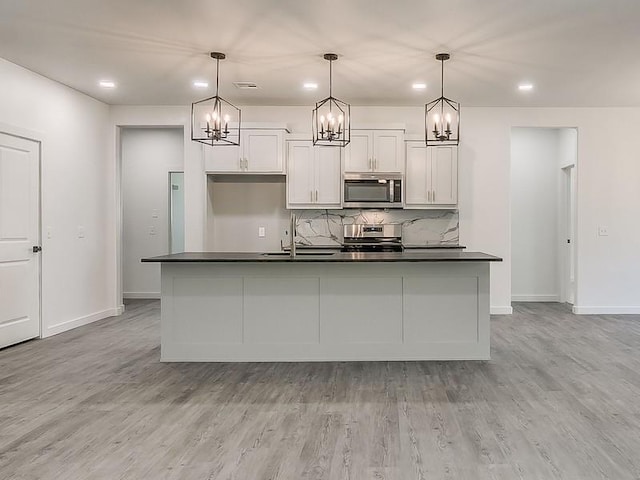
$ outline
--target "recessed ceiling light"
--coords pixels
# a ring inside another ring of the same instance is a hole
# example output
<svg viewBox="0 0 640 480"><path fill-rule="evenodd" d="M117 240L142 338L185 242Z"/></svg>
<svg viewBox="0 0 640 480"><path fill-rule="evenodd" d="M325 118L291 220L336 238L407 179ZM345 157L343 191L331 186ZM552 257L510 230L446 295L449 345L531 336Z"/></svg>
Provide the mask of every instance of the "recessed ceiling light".
<svg viewBox="0 0 640 480"><path fill-rule="evenodd" d="M99 86L103 88L109 88L107 89L115 88L116 86L115 82L106 80L103 80L99 82Z"/></svg>
<svg viewBox="0 0 640 480"><path fill-rule="evenodd" d="M529 83L523 83L518 85L518 89L521 91L531 91L533 88L533 84Z"/></svg>
<svg viewBox="0 0 640 480"><path fill-rule="evenodd" d="M194 81L193 84L194 87L199 88L206 88L209 86L208 82L202 81Z"/></svg>
<svg viewBox="0 0 640 480"><path fill-rule="evenodd" d="M307 82L303 84L303 88L306 90L315 90L318 88L318 84L313 82Z"/></svg>
<svg viewBox="0 0 640 480"><path fill-rule="evenodd" d="M412 84L412 88L415 90L422 90L426 89L427 85L424 83L417 82Z"/></svg>

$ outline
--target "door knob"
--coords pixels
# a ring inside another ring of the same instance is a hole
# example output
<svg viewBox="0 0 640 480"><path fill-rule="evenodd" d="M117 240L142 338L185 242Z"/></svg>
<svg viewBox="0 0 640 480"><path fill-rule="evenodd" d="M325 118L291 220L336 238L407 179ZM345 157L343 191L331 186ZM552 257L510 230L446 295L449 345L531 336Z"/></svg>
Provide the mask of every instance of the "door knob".
<svg viewBox="0 0 640 480"><path fill-rule="evenodd" d="M42 251L42 247L40 246L33 246L32 249L33 253L37 253Z"/></svg>

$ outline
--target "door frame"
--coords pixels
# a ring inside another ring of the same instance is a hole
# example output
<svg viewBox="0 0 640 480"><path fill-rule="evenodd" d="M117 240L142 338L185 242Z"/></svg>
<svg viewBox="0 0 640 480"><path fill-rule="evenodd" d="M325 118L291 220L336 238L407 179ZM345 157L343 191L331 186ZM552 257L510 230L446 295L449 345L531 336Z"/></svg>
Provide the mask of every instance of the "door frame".
<svg viewBox="0 0 640 480"><path fill-rule="evenodd" d="M42 170L43 148L45 141L45 136L43 133L18 127L17 126L0 122L0 133L10 136L34 142L38 144L38 184L37 188L38 194L38 232L36 241L38 245L42 246L42 208L43 204L42 185L43 179ZM38 273L38 287L39 291L38 298L38 339L43 338L43 297L42 266L43 264L42 259L45 249L42 249L37 257Z"/></svg>
<svg viewBox="0 0 640 480"><path fill-rule="evenodd" d="M518 128L531 129L540 129L573 130L576 132L576 152L574 163L558 169L561 175L565 176L563 169L569 167L573 169L574 182L573 197L573 207L574 225L572 241L573 243L573 262L574 268L573 301L572 312L575 312L575 307L578 303L579 291L578 287L579 277L579 223L580 219L579 212L580 170L579 166L580 160L580 129L578 126L556 125L542 125L512 124L509 128L509 149L511 150L513 130ZM564 253L565 249L559 248L558 254L563 256L558 268L556 277L559 281L559 301L564 302L566 298L565 271L564 263L568 263L568 259ZM513 187L511 180L511 170L512 160L511 151L509 151L509 243L509 255L511 264L512 246L512 209ZM566 242L565 233L558 231L559 239L563 238ZM510 265L510 292L512 283L512 265ZM559 210L563 208L563 201L561 198L558 207ZM559 214L564 215L564 210ZM564 190L563 184L560 190ZM510 295L512 298L512 291Z"/></svg>
<svg viewBox="0 0 640 480"><path fill-rule="evenodd" d="M188 124L167 122L160 119L159 123L149 122L116 122L113 126L114 130L115 150L115 217L116 243L115 247L116 253L116 302L118 302L118 311L120 315L125 311L123 289L123 231L124 209L122 181L123 162L121 136L122 129L181 129L183 133L183 173L186 160L186 156L187 135L190 135Z"/></svg>
<svg viewBox="0 0 640 480"><path fill-rule="evenodd" d="M168 226L169 246L169 254L173 251L173 233L172 229L173 211L172 194L173 196L172 185L172 174L179 173L183 173L183 196L184 194L184 167L183 170L168 170L168 186L169 190L168 201L168 209L169 213L167 225ZM184 236L184 230L183 232L183 238Z"/></svg>
<svg viewBox="0 0 640 480"><path fill-rule="evenodd" d="M575 305L576 299L576 276L575 272L576 266L575 244L576 230L576 192L574 191L577 184L577 173L576 162L565 166L561 168L560 208L559 217L559 240L561 260L559 267L560 293L560 302ZM567 247L569 239L571 243L571 247ZM573 286L571 281L572 273L573 275Z"/></svg>

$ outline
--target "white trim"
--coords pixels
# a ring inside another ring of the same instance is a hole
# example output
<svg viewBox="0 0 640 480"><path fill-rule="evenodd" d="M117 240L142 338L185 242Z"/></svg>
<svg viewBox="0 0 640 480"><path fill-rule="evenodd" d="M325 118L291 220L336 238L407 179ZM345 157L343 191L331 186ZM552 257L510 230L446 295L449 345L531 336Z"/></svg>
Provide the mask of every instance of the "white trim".
<svg viewBox="0 0 640 480"><path fill-rule="evenodd" d="M122 315L125 311L125 305L123 304L115 308L116 312L116 315Z"/></svg>
<svg viewBox="0 0 640 480"><path fill-rule="evenodd" d="M119 315L120 307L112 308L74 319L66 321L47 327L46 331L43 332L42 338L45 338L54 335L88 324L110 317Z"/></svg>
<svg viewBox="0 0 640 480"><path fill-rule="evenodd" d="M123 292L123 299L160 299L161 297L160 292Z"/></svg>
<svg viewBox="0 0 640 480"><path fill-rule="evenodd" d="M510 306L491 306L490 309L490 314L493 315L509 315L513 314L513 308Z"/></svg>
<svg viewBox="0 0 640 480"><path fill-rule="evenodd" d="M640 306L573 306L572 311L575 314L581 315L600 314L640 314Z"/></svg>
<svg viewBox="0 0 640 480"><path fill-rule="evenodd" d="M560 296L556 294L547 294L517 295L513 294L512 297L512 302L560 302Z"/></svg>

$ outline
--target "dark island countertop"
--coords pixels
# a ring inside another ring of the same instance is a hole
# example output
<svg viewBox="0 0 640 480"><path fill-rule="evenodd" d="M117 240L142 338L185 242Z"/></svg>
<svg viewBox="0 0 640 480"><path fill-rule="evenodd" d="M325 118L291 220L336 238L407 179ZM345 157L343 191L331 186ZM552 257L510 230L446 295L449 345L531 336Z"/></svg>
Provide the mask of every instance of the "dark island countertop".
<svg viewBox="0 0 640 480"><path fill-rule="evenodd" d="M503 258L480 252L467 252L454 249L446 250L412 250L400 252L328 252L324 253L306 252L300 252L293 258L289 256L288 252L258 253L210 252L189 252L144 258L140 261L155 263L202 263L243 262L276 263L280 262L295 263L305 263L374 262L500 262Z"/></svg>

